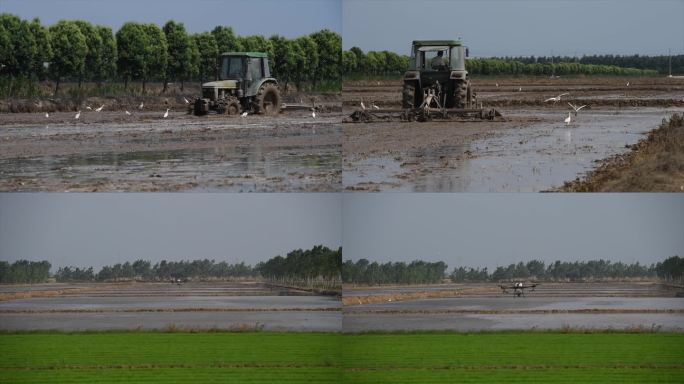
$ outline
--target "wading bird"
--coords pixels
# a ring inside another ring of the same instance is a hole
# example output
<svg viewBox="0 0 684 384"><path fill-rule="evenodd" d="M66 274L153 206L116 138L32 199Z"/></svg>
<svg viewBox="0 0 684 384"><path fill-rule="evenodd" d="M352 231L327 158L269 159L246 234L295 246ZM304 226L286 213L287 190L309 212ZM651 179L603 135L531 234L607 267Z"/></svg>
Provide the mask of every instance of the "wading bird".
<svg viewBox="0 0 684 384"><path fill-rule="evenodd" d="M626 85L628 88L630 84L630 82L627 82Z"/></svg>
<svg viewBox="0 0 684 384"><path fill-rule="evenodd" d="M98 108L95 109L96 112L99 112L103 109L104 105L104 104L102 105Z"/></svg>
<svg viewBox="0 0 684 384"><path fill-rule="evenodd" d="M522 89L520 86L518 91L521 92L522 90Z"/></svg>
<svg viewBox="0 0 684 384"><path fill-rule="evenodd" d="M246 111L242 113L241 116L242 117L244 118L245 117L248 115L248 112Z"/></svg>
<svg viewBox="0 0 684 384"><path fill-rule="evenodd" d="M552 97L545 100L543 101L546 102L553 101L554 103L554 104L560 101L562 96L567 95L569 95L569 93L564 93L562 94L561 94L556 97Z"/></svg>
<svg viewBox="0 0 684 384"><path fill-rule="evenodd" d="M379 110L380 108L376 105L375 105L374 101L372 104L372 108L377 109Z"/></svg>
<svg viewBox="0 0 684 384"><path fill-rule="evenodd" d="M132 115L131 114L129 111L125 110L125 114L128 116Z"/></svg>
<svg viewBox="0 0 684 384"><path fill-rule="evenodd" d="M92 110L92 107L88 106L86 106L87 111L88 110Z"/></svg>
<svg viewBox="0 0 684 384"><path fill-rule="evenodd" d="M564 121L566 124L567 125L569 125L570 124L572 119L571 118L571 111L570 113L569 111L568 116Z"/></svg>
<svg viewBox="0 0 684 384"><path fill-rule="evenodd" d="M312 112L312 117L315 118L316 118L316 114L314 109Z"/></svg>
<svg viewBox="0 0 684 384"><path fill-rule="evenodd" d="M47 111L45 114L46 119L47 118L49 118L49 114Z"/></svg>
<svg viewBox="0 0 684 384"><path fill-rule="evenodd" d="M169 110L170 110L168 107L164 115L163 114L163 118L167 118L169 114Z"/></svg>
<svg viewBox="0 0 684 384"><path fill-rule="evenodd" d="M360 105L364 111L366 108L363 102L361 100Z"/></svg>
<svg viewBox="0 0 684 384"><path fill-rule="evenodd" d="M81 111L79 110L75 116L75 119L79 119L80 117Z"/></svg>
<svg viewBox="0 0 684 384"><path fill-rule="evenodd" d="M185 98L183 98L185 103L188 104L189 104L189 100L188 102L187 98L183 97Z"/></svg>
<svg viewBox="0 0 684 384"><path fill-rule="evenodd" d="M583 105L579 107L576 106L571 103L568 102L568 106L569 104L573 109L576 117L578 113L582 108L588 107L586 106L588 105Z"/></svg>
<svg viewBox="0 0 684 384"><path fill-rule="evenodd" d="M142 110L144 106L144 104L145 103L141 102L138 108L138 109Z"/></svg>
<svg viewBox="0 0 684 384"><path fill-rule="evenodd" d="M512 294L516 297L524 297L524 289L531 289L531 291L534 291L535 287L540 284L534 284L526 285L521 282L516 282L509 286L499 285L503 292L504 293L509 293L509 290L512 290Z"/></svg>

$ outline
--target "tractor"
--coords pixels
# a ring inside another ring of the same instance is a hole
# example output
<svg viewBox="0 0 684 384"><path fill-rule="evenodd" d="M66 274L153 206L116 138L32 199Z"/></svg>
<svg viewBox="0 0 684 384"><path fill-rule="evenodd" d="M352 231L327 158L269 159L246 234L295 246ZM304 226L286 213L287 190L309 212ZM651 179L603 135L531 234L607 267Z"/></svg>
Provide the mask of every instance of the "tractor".
<svg viewBox="0 0 684 384"><path fill-rule="evenodd" d="M267 54L260 52L228 52L219 56L219 65L218 80L202 84L202 95L194 101L192 108L195 115L205 115L211 111L222 114L236 115L245 112L263 114L278 114L281 108L281 96L276 79L271 77L269 68Z"/></svg>
<svg viewBox="0 0 684 384"><path fill-rule="evenodd" d="M412 44L409 68L404 77L402 97L402 104L404 109L427 108L452 109L461 109L476 108L475 93L470 83L468 73L465 67L465 59L468 55L468 48L462 45L461 40L415 40Z"/></svg>

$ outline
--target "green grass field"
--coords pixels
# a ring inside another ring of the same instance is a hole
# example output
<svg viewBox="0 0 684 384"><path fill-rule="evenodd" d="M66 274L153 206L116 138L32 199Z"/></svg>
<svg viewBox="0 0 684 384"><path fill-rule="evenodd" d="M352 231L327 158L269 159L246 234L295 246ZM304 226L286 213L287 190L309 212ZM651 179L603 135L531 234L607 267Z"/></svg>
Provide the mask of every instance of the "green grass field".
<svg viewBox="0 0 684 384"><path fill-rule="evenodd" d="M684 334L656 333L572 333L518 332L488 333L417 333L361 334L244 332L188 333L140 332L63 333L0 333L0 383L227 383L518 383L684 383Z"/></svg>
<svg viewBox="0 0 684 384"><path fill-rule="evenodd" d="M583 383L587 382L606 383L684 383L684 334L652 333L581 333L506 332L461 334L455 333L355 334L343 336L342 349L345 383L517 383Z"/></svg>
<svg viewBox="0 0 684 384"><path fill-rule="evenodd" d="M340 381L340 343L341 335L329 333L203 333L106 332L102 333L46 333L0 334L0 383L229 383L333 383Z"/></svg>

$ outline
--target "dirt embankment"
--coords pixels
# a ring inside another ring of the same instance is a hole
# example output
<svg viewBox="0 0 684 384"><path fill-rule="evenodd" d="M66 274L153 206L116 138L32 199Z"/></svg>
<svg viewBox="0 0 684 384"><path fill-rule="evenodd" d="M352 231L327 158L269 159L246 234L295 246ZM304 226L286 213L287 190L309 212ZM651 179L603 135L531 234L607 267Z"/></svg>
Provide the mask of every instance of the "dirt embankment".
<svg viewBox="0 0 684 384"><path fill-rule="evenodd" d="M673 114L669 121L664 121L660 126L649 133L647 138L630 147L632 151L628 153L614 156L604 160L599 167L582 178L567 183L558 190L565 192L649 192L656 191L679 192L684 191L684 114Z"/></svg>

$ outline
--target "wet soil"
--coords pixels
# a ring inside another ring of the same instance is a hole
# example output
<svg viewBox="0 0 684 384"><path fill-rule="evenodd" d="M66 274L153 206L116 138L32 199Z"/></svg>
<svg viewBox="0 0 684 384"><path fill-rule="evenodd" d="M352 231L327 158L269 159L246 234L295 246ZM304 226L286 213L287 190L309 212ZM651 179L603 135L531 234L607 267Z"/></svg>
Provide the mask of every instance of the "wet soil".
<svg viewBox="0 0 684 384"><path fill-rule="evenodd" d="M541 79L500 79L474 80L481 101L485 107L497 107L504 116L496 121L460 121L348 123L344 125L343 154L343 188L348 191L480 192L530 192L550 190L593 169L597 161L626 151L665 118L684 110L684 79L620 79L598 78L557 80ZM353 82L344 85L343 101L347 114L359 107L360 102L391 108L399 107L401 83L397 82ZM588 104L568 126L564 121L570 109L568 102L578 105ZM554 104L543 100L570 91L567 100Z"/></svg>
<svg viewBox="0 0 684 384"><path fill-rule="evenodd" d="M0 191L234 191L238 192L303 191L338 191L341 187L341 130L339 113L319 113L315 119L307 112L299 111L284 113L274 117L252 115L247 117L216 115L197 117L180 112L170 112L169 117L163 118L163 111L132 112L130 116L120 111L99 113L87 111L76 120L73 112L56 112L46 117L42 114L21 113L0 115Z"/></svg>

